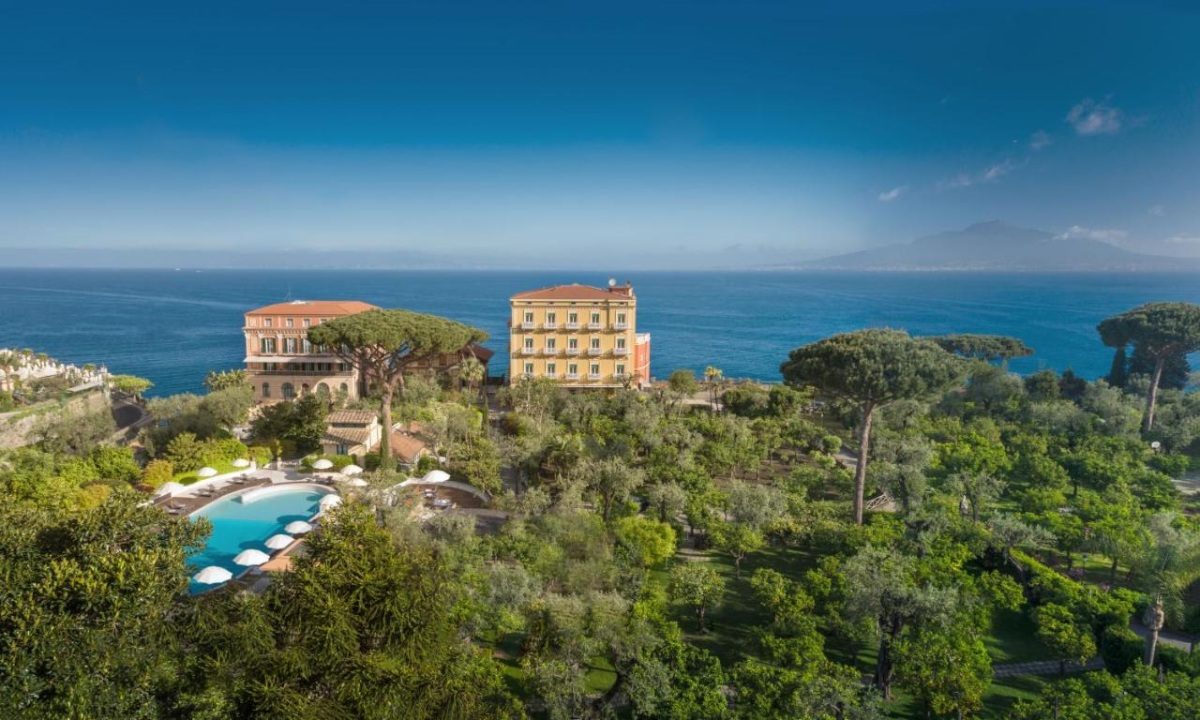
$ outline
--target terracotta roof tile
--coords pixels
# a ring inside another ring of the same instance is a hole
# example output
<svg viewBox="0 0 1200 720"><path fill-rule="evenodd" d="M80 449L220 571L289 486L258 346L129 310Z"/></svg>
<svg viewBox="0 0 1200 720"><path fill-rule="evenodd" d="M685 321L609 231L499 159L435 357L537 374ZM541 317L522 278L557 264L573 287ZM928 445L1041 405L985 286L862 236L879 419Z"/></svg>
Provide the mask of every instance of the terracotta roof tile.
<svg viewBox="0 0 1200 720"><path fill-rule="evenodd" d="M422 439L403 432L392 432L389 437L390 449L391 454L407 464L415 463L423 453L428 452L428 446Z"/></svg>
<svg viewBox="0 0 1200 720"><path fill-rule="evenodd" d="M378 308L373 305L364 302L353 300L316 300L314 301L297 301L277 303L261 307L249 311L245 314L249 316L274 315L307 316L341 316L350 315Z"/></svg>
<svg viewBox="0 0 1200 720"><path fill-rule="evenodd" d="M529 291L520 292L512 296L511 300L580 300L589 301L628 300L632 297L624 293L625 287L619 285L620 292L613 290L578 284L553 286Z"/></svg>

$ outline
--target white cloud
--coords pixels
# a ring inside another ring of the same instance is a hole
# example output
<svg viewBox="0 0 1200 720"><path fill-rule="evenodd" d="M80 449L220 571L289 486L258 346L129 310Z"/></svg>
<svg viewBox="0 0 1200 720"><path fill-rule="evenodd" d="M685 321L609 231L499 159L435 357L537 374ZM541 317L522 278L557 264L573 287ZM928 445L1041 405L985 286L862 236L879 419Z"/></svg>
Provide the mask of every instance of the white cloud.
<svg viewBox="0 0 1200 720"><path fill-rule="evenodd" d="M1177 235L1165 239L1164 242L1175 245L1200 245L1200 236L1191 236Z"/></svg>
<svg viewBox="0 0 1200 720"><path fill-rule="evenodd" d="M1077 134L1084 136L1114 134L1121 130L1124 118L1121 110L1108 104L1107 100L1098 102L1088 98L1075 105L1066 116L1066 120L1075 130Z"/></svg>
<svg viewBox="0 0 1200 720"><path fill-rule="evenodd" d="M1165 217L1166 213L1166 209L1165 205L1161 204L1156 204L1151 206L1148 210L1148 214L1158 217Z"/></svg>
<svg viewBox="0 0 1200 720"><path fill-rule="evenodd" d="M899 198L908 191L908 185L901 185L879 194L878 200L882 202L891 202Z"/></svg>
<svg viewBox="0 0 1200 720"><path fill-rule="evenodd" d="M1052 137L1045 130L1036 130L1031 136L1029 142L1029 148L1033 151L1039 151L1049 146L1053 143Z"/></svg>
<svg viewBox="0 0 1200 720"><path fill-rule="evenodd" d="M1011 172L1018 165L1011 159L1006 159L975 173L960 173L950 178L942 180L938 184L939 189L954 189L970 187L977 184L995 181Z"/></svg>
<svg viewBox="0 0 1200 720"><path fill-rule="evenodd" d="M1065 231L1057 236L1058 239L1072 239L1081 238L1101 241L1111 243L1117 243L1129 236L1126 231L1118 229L1089 228L1077 225L1073 225Z"/></svg>

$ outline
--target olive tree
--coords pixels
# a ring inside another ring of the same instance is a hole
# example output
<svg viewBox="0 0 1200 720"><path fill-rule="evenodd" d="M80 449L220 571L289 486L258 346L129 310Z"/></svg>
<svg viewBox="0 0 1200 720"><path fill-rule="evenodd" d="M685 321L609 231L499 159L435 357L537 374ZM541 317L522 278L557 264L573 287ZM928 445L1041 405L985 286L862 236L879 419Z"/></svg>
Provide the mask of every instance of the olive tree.
<svg viewBox="0 0 1200 720"><path fill-rule="evenodd" d="M1101 339L1108 345L1118 347L1118 352L1122 352L1125 343L1132 343L1136 351L1153 360L1153 364L1142 422L1143 431L1152 430L1158 391L1166 364L1173 359L1200 350L1200 305L1176 302L1146 304L1105 320L1097 326Z"/></svg>
<svg viewBox="0 0 1200 720"><path fill-rule="evenodd" d="M314 344L325 347L357 370L364 386L376 383L381 396L381 412L384 428L380 448L381 468L393 465L389 446L392 400L396 390L402 389L407 371L414 363L427 362L441 355L461 351L471 343L483 341L487 337L483 331L442 317L397 309L393 310L374 310L342 317L318 325L308 330L308 340Z"/></svg>
<svg viewBox="0 0 1200 720"><path fill-rule="evenodd" d="M944 391L960 379L961 361L930 340L912 338L906 332L890 329L867 329L837 335L793 350L781 367L785 382L797 386L811 385L827 393L856 403L860 409L859 448L855 476L854 514L856 524L863 523L864 492L873 416L876 410L898 400L919 398Z"/></svg>

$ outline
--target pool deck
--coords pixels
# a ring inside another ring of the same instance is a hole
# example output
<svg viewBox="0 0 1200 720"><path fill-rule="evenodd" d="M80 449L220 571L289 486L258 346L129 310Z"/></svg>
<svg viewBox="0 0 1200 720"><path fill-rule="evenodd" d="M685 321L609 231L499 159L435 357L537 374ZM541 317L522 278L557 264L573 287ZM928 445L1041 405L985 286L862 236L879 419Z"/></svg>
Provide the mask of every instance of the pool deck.
<svg viewBox="0 0 1200 720"><path fill-rule="evenodd" d="M291 469L259 469L251 468L232 476L226 476L197 481L176 492L154 499L153 504L167 510L171 515L188 516L219 499L234 493L252 488L276 485L309 484L334 489L336 484L325 473L301 473Z"/></svg>

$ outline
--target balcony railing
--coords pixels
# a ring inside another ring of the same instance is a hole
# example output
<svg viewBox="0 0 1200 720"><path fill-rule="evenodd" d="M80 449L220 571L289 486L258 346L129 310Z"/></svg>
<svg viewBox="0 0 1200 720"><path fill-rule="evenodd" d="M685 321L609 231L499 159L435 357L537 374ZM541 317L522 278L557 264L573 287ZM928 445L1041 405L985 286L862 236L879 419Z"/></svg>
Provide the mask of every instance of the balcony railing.
<svg viewBox="0 0 1200 720"><path fill-rule="evenodd" d="M603 352L602 348L596 347L589 347L588 354L592 356L600 356Z"/></svg>
<svg viewBox="0 0 1200 720"><path fill-rule="evenodd" d="M602 376L600 373L592 373L588 372L588 380L595 381L600 380Z"/></svg>
<svg viewBox="0 0 1200 720"><path fill-rule="evenodd" d="M625 322L615 322L612 327L616 330L624 330L628 329L628 324Z"/></svg>
<svg viewBox="0 0 1200 720"><path fill-rule="evenodd" d="M589 322L587 326L588 330L600 330L602 327L602 323L598 322Z"/></svg>
<svg viewBox="0 0 1200 720"><path fill-rule="evenodd" d="M579 380L579 373L573 373L567 372L564 377L567 380Z"/></svg>
<svg viewBox="0 0 1200 720"><path fill-rule="evenodd" d="M557 322L550 321L543 323L543 328L546 330L557 330L558 326Z"/></svg>
<svg viewBox="0 0 1200 720"><path fill-rule="evenodd" d="M535 329L536 325L533 321L525 321L521 323L521 329L526 330L531 330Z"/></svg>
<svg viewBox="0 0 1200 720"><path fill-rule="evenodd" d="M566 322L564 326L566 330L579 330L579 322L572 322L568 321L570 322Z"/></svg>
<svg viewBox="0 0 1200 720"><path fill-rule="evenodd" d="M557 373L553 372L546 372L543 377L550 379L554 379L557 377Z"/></svg>
<svg viewBox="0 0 1200 720"><path fill-rule="evenodd" d="M614 355L623 356L628 355L628 349L623 347L618 347L613 350Z"/></svg>
<svg viewBox="0 0 1200 720"><path fill-rule="evenodd" d="M337 370L337 369L325 371L311 370L299 370L277 369L270 370L256 369L248 369L246 374L254 376L260 375L279 376L301 376L318 377L349 376L354 372L350 370Z"/></svg>
<svg viewBox="0 0 1200 720"><path fill-rule="evenodd" d="M581 350L577 347L568 347L565 352L569 355L578 355Z"/></svg>
<svg viewBox="0 0 1200 720"><path fill-rule="evenodd" d="M532 355L536 354L536 349L532 347L523 347L521 351L523 355Z"/></svg>
<svg viewBox="0 0 1200 720"><path fill-rule="evenodd" d="M554 356L558 354L558 349L554 347L544 347L543 350L543 355Z"/></svg>

